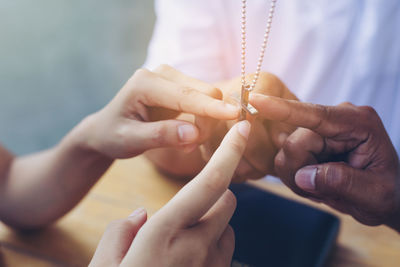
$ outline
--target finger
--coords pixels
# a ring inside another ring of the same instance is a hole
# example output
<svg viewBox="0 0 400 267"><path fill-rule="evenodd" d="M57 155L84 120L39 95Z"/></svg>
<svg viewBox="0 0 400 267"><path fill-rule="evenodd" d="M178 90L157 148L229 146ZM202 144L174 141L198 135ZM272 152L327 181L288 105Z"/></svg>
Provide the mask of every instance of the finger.
<svg viewBox="0 0 400 267"><path fill-rule="evenodd" d="M274 165L273 165L275 154L277 153L277 149L274 146L270 137L261 120L258 120L252 124L252 129L244 156L244 157L253 168L253 172L252 179L258 179L268 174L272 174L274 169Z"/></svg>
<svg viewBox="0 0 400 267"><path fill-rule="evenodd" d="M254 119L251 123L252 127L248 140L247 144L246 149L240 162L238 166L235 171L232 183L241 183L247 180L251 180L258 179L264 176L263 167L265 162L263 160L257 161L258 157L265 158L265 151L261 148L265 148L265 144L269 142L269 140L267 136L260 137L259 135L264 133L265 135L265 130L260 128L259 121ZM226 124L229 129L234 125L234 121L227 121Z"/></svg>
<svg viewBox="0 0 400 267"><path fill-rule="evenodd" d="M228 263L227 267L228 266L230 266L232 259L234 251L235 245L235 236L233 228L229 225L225 228L225 229L218 243L218 246L220 250L223 257L224 262Z"/></svg>
<svg viewBox="0 0 400 267"><path fill-rule="evenodd" d="M197 222L215 203L227 189L231 181L232 176L239 162L245 148L250 129L250 125L248 121L243 121L236 124L227 134L219 147L203 170L176 195L164 208L163 213L167 220L171 220L173 225L184 226L189 226Z"/></svg>
<svg viewBox="0 0 400 267"><path fill-rule="evenodd" d="M218 100L222 100L222 92L217 88L209 84L186 75L177 70L170 66L163 64L156 68L154 72L166 79L182 85L187 87L191 87ZM201 116L196 116L195 120L195 124L200 131L200 136L198 142L201 143L208 139L211 135L214 128L219 121L205 117Z"/></svg>
<svg viewBox="0 0 400 267"><path fill-rule="evenodd" d="M191 144L197 141L199 134L197 127L190 123L184 121L174 120L164 120L166 121L148 122L129 121L128 125L120 130L121 136L126 136L127 140L123 142L128 148L130 147L138 154L150 149L164 147L176 147ZM129 148L128 151L132 151Z"/></svg>
<svg viewBox="0 0 400 267"><path fill-rule="evenodd" d="M275 158L275 171L285 184L290 188L297 193L300 193L294 181L294 177L297 170L305 166L318 163L316 156L323 150L324 146L323 138L319 135L310 130L303 128L299 128L289 136L284 143L281 149Z"/></svg>
<svg viewBox="0 0 400 267"><path fill-rule="evenodd" d="M187 87L191 87L216 99L221 100L223 96L221 90L209 84L199 80L186 75L168 65L162 64L153 71L166 79L182 85Z"/></svg>
<svg viewBox="0 0 400 267"><path fill-rule="evenodd" d="M209 139L214 133L216 127L219 122L218 120L213 119L201 116L196 116L195 120L195 124L198 128L200 131L200 135L198 141L200 144Z"/></svg>
<svg viewBox="0 0 400 267"><path fill-rule="evenodd" d="M225 192L211 208L201 219L201 222L198 231L203 234L204 232L209 233L212 238L216 241L218 241L225 230L235 210L236 206L236 198L230 190L226 190Z"/></svg>
<svg viewBox="0 0 400 267"><path fill-rule="evenodd" d="M110 223L102 237L91 262L89 266L119 266L123 258L127 252L132 242L136 235L139 230L147 220L147 215L146 211L142 208L135 210L128 218L114 221L115 222Z"/></svg>
<svg viewBox="0 0 400 267"><path fill-rule="evenodd" d="M335 107L318 105L291 100L257 94L251 94L250 98L250 102L256 107L259 112L260 116L270 120L278 121L290 124L294 126L307 128L314 131L323 136L333 136L339 133L343 133L343 126L347 126L349 122L354 122L353 119L348 117L352 114L347 113L347 117L340 117Z"/></svg>
<svg viewBox="0 0 400 267"><path fill-rule="evenodd" d="M293 126L288 124L272 121L267 121L269 122L264 124L267 129L271 139L273 143L277 148L281 148L289 135L293 133L296 129L297 128Z"/></svg>
<svg viewBox="0 0 400 267"><path fill-rule="evenodd" d="M233 105L228 104L214 98L200 91L193 87L184 86L166 79L152 72L143 69L137 71L133 77L126 86L136 88L135 93L138 94L135 99L142 104L152 107L162 107L181 112L185 112L197 115L211 117L217 119L234 119L238 117L239 113L239 108Z"/></svg>
<svg viewBox="0 0 400 267"><path fill-rule="evenodd" d="M317 165L307 166L297 171L295 178L296 184L302 189L308 192L313 193L328 199L340 198L340 199L354 203L363 203L368 202L367 199L373 197L378 192L373 192L376 188L376 181L370 178L366 171L353 168L342 162L328 163Z"/></svg>
<svg viewBox="0 0 400 267"><path fill-rule="evenodd" d="M209 161L213 154L221 143L225 136L229 130L226 125L226 121L219 121L213 130L214 130L212 134L206 141L202 146L201 152L203 158L205 162Z"/></svg>

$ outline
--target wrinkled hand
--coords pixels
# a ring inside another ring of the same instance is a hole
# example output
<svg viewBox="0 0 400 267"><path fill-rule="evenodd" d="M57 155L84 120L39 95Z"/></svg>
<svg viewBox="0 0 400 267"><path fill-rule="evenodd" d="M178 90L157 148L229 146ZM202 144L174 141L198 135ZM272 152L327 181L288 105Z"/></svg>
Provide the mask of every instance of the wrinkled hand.
<svg viewBox="0 0 400 267"><path fill-rule="evenodd" d="M269 174L274 174L274 158L282 144L288 135L294 131L295 127L289 125L281 122L271 121L261 117L255 119L248 117L249 120L254 120L251 133L245 153L235 173L234 182L240 182L249 179L257 179ZM271 74L265 72L260 74L259 78L253 93L275 96L288 99L297 99L282 82L279 78ZM221 121L215 129L216 129L210 139L206 142L204 151L205 157L213 152L220 142L226 132L234 123L234 121ZM229 82L218 85L224 93L224 99L228 102L234 103L233 100L234 96L240 96L241 84L240 77ZM252 80L253 74L246 77L248 81Z"/></svg>
<svg viewBox="0 0 400 267"><path fill-rule="evenodd" d="M355 106L349 103L345 103L337 106L321 106L259 95L252 95L250 102L259 109L262 116L268 119L284 122L299 127L304 127L298 129L288 137L275 159L275 168L282 181L294 191L304 196L319 200L341 211L349 214L362 223L369 225L386 224L400 231L400 198L399 159L388 135L378 115L371 107L363 106Z"/></svg>
<svg viewBox="0 0 400 267"><path fill-rule="evenodd" d="M111 158L126 158L136 156L151 148L166 147L176 147L193 149L207 134L213 126L213 120L205 120L204 117L219 119L234 119L238 117L239 109L220 100L222 96L220 91L211 86L188 77L168 66L162 66L153 72L143 69L138 70L129 80L112 101L100 111L90 116L83 122L85 131L83 135L87 146L93 150ZM175 118L182 112L197 115L195 124Z"/></svg>
<svg viewBox="0 0 400 267"><path fill-rule="evenodd" d="M236 206L236 200L232 192L227 189L231 181L232 176L245 148L250 126L249 122L243 121L232 128L202 172L184 187L161 209L145 223L147 214L142 210L137 211L134 216L112 223L106 231L92 260L90 266L184 266L230 266L234 248L234 234L232 229L228 224Z"/></svg>

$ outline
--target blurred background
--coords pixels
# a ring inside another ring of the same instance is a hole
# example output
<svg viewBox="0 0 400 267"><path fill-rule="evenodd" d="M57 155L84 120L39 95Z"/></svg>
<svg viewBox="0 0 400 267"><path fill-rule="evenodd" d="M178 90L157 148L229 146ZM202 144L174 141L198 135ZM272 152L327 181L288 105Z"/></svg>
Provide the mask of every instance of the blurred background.
<svg viewBox="0 0 400 267"><path fill-rule="evenodd" d="M136 69L142 65L145 59L147 45L151 37L154 22L153 1L145 0L88 0L82 1L60 0L56 1L48 0L29 1L25 0L13 0L11 1L0 1L0 142L15 153L23 154L47 148L55 144L85 116L101 108L114 96Z"/></svg>

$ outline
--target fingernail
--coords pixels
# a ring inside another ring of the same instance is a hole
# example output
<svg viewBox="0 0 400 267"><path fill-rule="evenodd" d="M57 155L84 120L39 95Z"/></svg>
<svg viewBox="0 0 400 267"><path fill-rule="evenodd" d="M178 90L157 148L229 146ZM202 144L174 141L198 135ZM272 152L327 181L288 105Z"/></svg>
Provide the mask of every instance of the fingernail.
<svg viewBox="0 0 400 267"><path fill-rule="evenodd" d="M317 167L306 167L297 171L296 175L295 176L295 181L297 185L297 186L306 191L314 191L315 189L315 179L317 171Z"/></svg>
<svg viewBox="0 0 400 267"><path fill-rule="evenodd" d="M127 217L135 217L141 214L146 212L146 210L142 207L139 208L134 211L132 211L134 212Z"/></svg>
<svg viewBox="0 0 400 267"><path fill-rule="evenodd" d="M179 139L184 143L190 143L196 140L198 136L198 132L196 128L193 126L189 124L186 124L178 126L178 131Z"/></svg>
<svg viewBox="0 0 400 267"><path fill-rule="evenodd" d="M250 121L245 120L244 121L240 121L237 125L238 132L246 139L248 139L248 138L250 131L251 126L249 122Z"/></svg>

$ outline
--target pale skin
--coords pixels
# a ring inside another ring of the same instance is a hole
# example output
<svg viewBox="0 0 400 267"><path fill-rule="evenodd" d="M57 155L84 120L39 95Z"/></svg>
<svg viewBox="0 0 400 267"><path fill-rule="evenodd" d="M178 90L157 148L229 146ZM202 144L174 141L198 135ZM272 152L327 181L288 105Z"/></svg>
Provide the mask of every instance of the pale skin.
<svg viewBox="0 0 400 267"><path fill-rule="evenodd" d="M241 182L247 179L257 179L269 174L275 175L274 164L274 158L287 136L291 134L296 128L284 123L267 120L260 117L256 118L248 116L248 120L252 121L252 129L244 156L239 164L234 176L234 182ZM147 157L163 172L170 176L188 179L192 178L201 170L228 130L236 122L231 120L214 122L213 132L208 134L210 138L204 139L202 152L198 148L188 154L180 150L172 149L158 149L150 151L146 153ZM261 72L254 92L269 95L290 99L298 99L276 76L268 73ZM233 100L234 93L240 95L241 84L239 77L230 81L221 82L215 85L222 90L224 100L238 106L238 103ZM246 80L252 80L252 75L248 75ZM182 117L183 119L191 121L190 118Z"/></svg>
<svg viewBox="0 0 400 267"><path fill-rule="evenodd" d="M127 158L136 156L149 149L160 147L173 147L183 150L193 149L210 126L206 123L192 123L175 119L181 112L193 114L199 117L211 117L219 120L234 119L238 117L239 109L218 99L221 94L218 89L188 77L178 72L174 72L175 77L167 77L161 72L152 72L145 70L139 70L130 79L110 103L98 112L87 117L61 140L59 144L48 150L30 155L17 157L0 145L0 219L11 226L22 229L34 229L51 223L66 213L76 205L117 158Z"/></svg>
<svg viewBox="0 0 400 267"><path fill-rule="evenodd" d="M162 208L146 222L146 212L141 208L128 218L116 221L109 226L101 240L90 266L185 266L231 266L231 261L234 248L234 233L228 223L236 207L236 201L232 192L228 190L232 177L245 149L247 140L250 130L250 124L245 120L235 125L228 133L204 169L190 182L185 186Z"/></svg>

